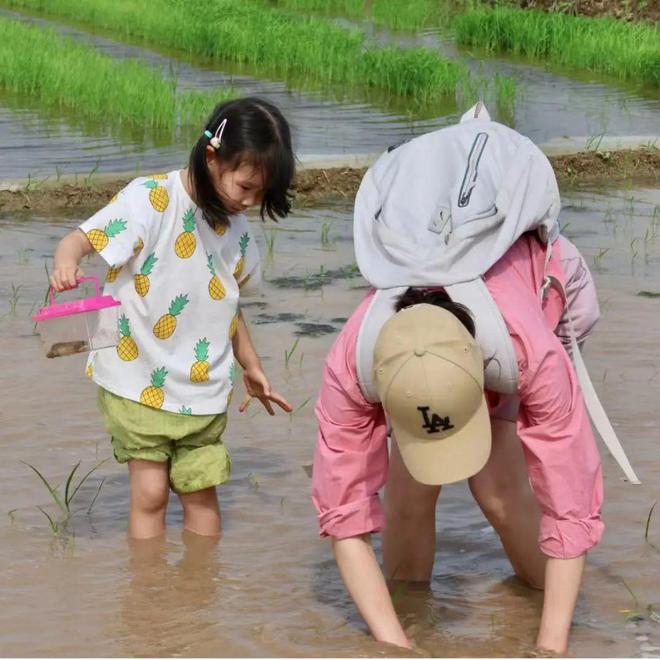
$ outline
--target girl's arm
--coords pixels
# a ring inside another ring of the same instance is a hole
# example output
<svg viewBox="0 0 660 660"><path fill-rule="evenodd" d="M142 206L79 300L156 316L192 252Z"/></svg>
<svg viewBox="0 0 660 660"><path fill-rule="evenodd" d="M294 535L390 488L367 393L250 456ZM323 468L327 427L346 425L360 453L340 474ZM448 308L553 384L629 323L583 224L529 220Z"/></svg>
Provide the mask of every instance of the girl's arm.
<svg viewBox="0 0 660 660"><path fill-rule="evenodd" d="M542 617L536 644L539 649L551 651L563 656L567 651L568 638L586 557L586 553L578 557L570 559L549 558L546 565L545 580L545 588Z"/></svg>
<svg viewBox="0 0 660 660"><path fill-rule="evenodd" d="M241 311L238 311L237 330L232 342L234 355L244 371L256 369L261 369L261 364L260 359L255 349L248 329Z"/></svg>
<svg viewBox="0 0 660 660"><path fill-rule="evenodd" d="M333 539L333 549L338 567L345 585L375 639L401 647L412 648L412 644L408 639L398 619L383 575L372 547L370 533L359 536L341 539Z"/></svg>
<svg viewBox="0 0 660 660"><path fill-rule="evenodd" d="M244 371L244 381L246 388L246 396L239 408L239 412L245 412L252 398L258 398L267 410L270 415L275 415L271 402L275 403L286 412L292 412L292 406L280 395L272 391L269 381L263 371L260 359L255 349L246 323L241 312L238 311L237 329L232 342L234 355Z"/></svg>
<svg viewBox="0 0 660 660"><path fill-rule="evenodd" d="M78 265L83 257L92 253L94 249L83 231L77 229L66 235L59 243L54 254L54 268L50 280L52 286L57 292L75 288L77 284L77 279L83 274Z"/></svg>

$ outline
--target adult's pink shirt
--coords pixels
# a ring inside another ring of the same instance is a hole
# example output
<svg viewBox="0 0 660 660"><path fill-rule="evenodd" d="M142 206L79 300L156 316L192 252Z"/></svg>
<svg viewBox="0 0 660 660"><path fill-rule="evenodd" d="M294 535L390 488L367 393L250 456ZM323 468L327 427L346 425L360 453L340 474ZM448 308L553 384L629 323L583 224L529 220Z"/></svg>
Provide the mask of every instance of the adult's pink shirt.
<svg viewBox="0 0 660 660"><path fill-rule="evenodd" d="M577 335L582 340L598 318L598 306L591 278L577 250L565 239L556 240L547 269L545 248L533 234L524 234L483 278L502 314L513 342L519 370L517 431L523 447L531 485L542 512L539 539L540 548L549 557L570 558L579 556L598 543L605 528L601 519L603 492L601 463L579 385L569 355L557 335L566 336L563 300L553 287L542 303L539 294L545 275L555 276L567 291ZM319 429L313 469L312 499L317 510L321 535L340 539L380 531L386 521L378 493L386 481L388 469L387 424L382 405L369 403L361 393L356 370L356 345L359 329L374 291L370 292L350 317L326 357L319 397L315 408ZM497 405L498 395L486 392L492 410Z"/></svg>

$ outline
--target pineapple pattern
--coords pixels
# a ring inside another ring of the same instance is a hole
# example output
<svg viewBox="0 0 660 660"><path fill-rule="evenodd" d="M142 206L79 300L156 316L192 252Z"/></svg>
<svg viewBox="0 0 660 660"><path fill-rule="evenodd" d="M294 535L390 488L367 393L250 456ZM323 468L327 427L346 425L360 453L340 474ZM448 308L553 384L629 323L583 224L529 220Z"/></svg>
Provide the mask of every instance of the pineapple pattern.
<svg viewBox="0 0 660 660"><path fill-rule="evenodd" d="M102 252L108 245L110 240L126 229L126 220L122 219L114 219L107 224L103 230L97 229L91 229L86 234L88 239L96 252Z"/></svg>
<svg viewBox="0 0 660 660"><path fill-rule="evenodd" d="M189 302L187 294L180 295L173 299L168 309L168 313L160 317L154 326L153 332L156 337L163 340L172 336L176 329L177 325L177 317Z"/></svg>
<svg viewBox="0 0 660 660"><path fill-rule="evenodd" d="M143 389L140 398L140 403L157 409L161 409L164 403L165 398L164 385L166 377L168 373L164 367L160 367L152 372L151 377L151 384Z"/></svg>
<svg viewBox="0 0 660 660"><path fill-rule="evenodd" d="M229 335L230 339L233 339L236 333L238 328L238 323L239 315L237 312L232 319L229 326Z"/></svg>
<svg viewBox="0 0 660 660"><path fill-rule="evenodd" d="M245 257L250 238L248 233L246 232L240 236L239 242L240 256L233 273L234 277L238 280L241 276L244 268L245 261Z"/></svg>
<svg viewBox="0 0 660 660"><path fill-rule="evenodd" d="M207 254L207 266L211 274L211 279L208 285L208 291L211 298L215 300L221 300L226 296L226 291L224 286L216 273L213 263L213 258L211 254Z"/></svg>
<svg viewBox="0 0 660 660"><path fill-rule="evenodd" d="M156 178L151 178L142 185L149 189L149 201L154 209L159 212L164 212L167 208L169 204L169 195L167 191L164 187L158 185Z"/></svg>
<svg viewBox="0 0 660 660"><path fill-rule="evenodd" d="M182 219L184 230L177 238L175 242L175 253L179 258L184 259L190 258L194 254L196 247L196 238L194 233L196 224L193 210L188 208Z"/></svg>
<svg viewBox="0 0 660 660"><path fill-rule="evenodd" d="M240 323L236 300L240 287L259 278L258 253L245 216L237 216L228 224L209 228L199 221L196 207L170 174L138 179L120 192L114 202L103 208L80 227L106 263L108 290L122 303L117 320L118 336L114 350L101 351L89 361L84 371L91 378L126 397L155 409L185 415L204 415L221 413L233 398L241 369L233 359L230 341L236 336Z"/></svg>
<svg viewBox="0 0 660 660"><path fill-rule="evenodd" d="M130 361L134 360L138 357L139 353L137 345L135 341L131 336L130 325L126 316L122 315L118 322L119 330L121 337L116 348L118 357L125 361Z"/></svg>
<svg viewBox="0 0 660 660"><path fill-rule="evenodd" d="M205 338L199 340L195 346L194 354L195 356L195 361L192 365L190 371L190 381L194 383L204 382L209 380L209 373L208 350L210 342Z"/></svg>
<svg viewBox="0 0 660 660"><path fill-rule="evenodd" d="M234 389L235 385L236 371L236 366L235 362L232 362L229 372L229 380L231 388L229 394L227 398L227 405L229 406L233 397Z"/></svg>
<svg viewBox="0 0 660 660"><path fill-rule="evenodd" d="M133 256L136 257L138 256L144 247L144 242L142 238L138 236L138 239L134 247L133 252Z"/></svg>
<svg viewBox="0 0 660 660"><path fill-rule="evenodd" d="M136 292L142 297L146 296L150 288L150 281L149 277L151 274L154 266L158 260L154 253L151 253L145 260L141 268L139 273L134 276L134 284Z"/></svg>
<svg viewBox="0 0 660 660"><path fill-rule="evenodd" d="M123 267L121 266L117 267L112 265L108 270L106 276L106 282L111 283L115 282Z"/></svg>

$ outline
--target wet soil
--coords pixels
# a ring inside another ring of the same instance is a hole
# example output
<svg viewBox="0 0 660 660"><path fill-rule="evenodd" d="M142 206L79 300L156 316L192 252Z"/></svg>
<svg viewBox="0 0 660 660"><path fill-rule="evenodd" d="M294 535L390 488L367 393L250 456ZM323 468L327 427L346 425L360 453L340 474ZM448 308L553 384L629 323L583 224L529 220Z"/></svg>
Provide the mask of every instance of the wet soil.
<svg viewBox="0 0 660 660"><path fill-rule="evenodd" d="M608 16L628 21L647 21L656 22L660 20L660 2L656 0L524 0L518 0L513 3L523 8L540 9L551 12L559 12L574 15L580 15L592 17L601 17Z"/></svg>
<svg viewBox="0 0 660 660"><path fill-rule="evenodd" d="M656 148L642 148L633 150L611 151L590 151L567 156L549 157L560 184L594 184L610 182L631 182L657 184L660 179L660 150ZM130 181L125 177L102 182L70 183L37 182L27 186L12 185L0 190L0 211L8 212L27 210L37 213L80 208L87 209L98 208L106 204L115 193ZM296 207L303 208L334 199L353 199L366 170L362 168L334 168L330 169L310 169L299 172L294 188Z"/></svg>

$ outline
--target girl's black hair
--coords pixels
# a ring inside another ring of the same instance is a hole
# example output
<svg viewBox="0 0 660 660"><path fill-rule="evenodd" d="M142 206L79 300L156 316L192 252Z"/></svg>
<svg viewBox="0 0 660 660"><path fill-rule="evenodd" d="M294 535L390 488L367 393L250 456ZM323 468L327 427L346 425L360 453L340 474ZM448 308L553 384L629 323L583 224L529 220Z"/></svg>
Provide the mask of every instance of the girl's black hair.
<svg viewBox="0 0 660 660"><path fill-rule="evenodd" d="M227 120L216 156L231 169L237 169L242 163L248 163L262 172L265 189L260 211L263 220L266 213L272 220L277 221L276 216L285 217L290 211L292 195L289 191L295 172L295 161L291 144L290 127L278 108L266 101L255 97L246 97L221 103L214 109L203 129L214 135L222 121ZM203 132L192 149L189 162L189 172L195 200L202 211L203 217L212 227L228 225L230 213L215 191L207 164L206 149L211 140Z"/></svg>
<svg viewBox="0 0 660 660"><path fill-rule="evenodd" d="M475 325L470 310L465 306L452 300L443 288L436 288L430 289L409 287L396 301L395 308L397 312L408 307L419 304L431 304L442 308L453 314L463 325L468 331L472 337L475 337Z"/></svg>

